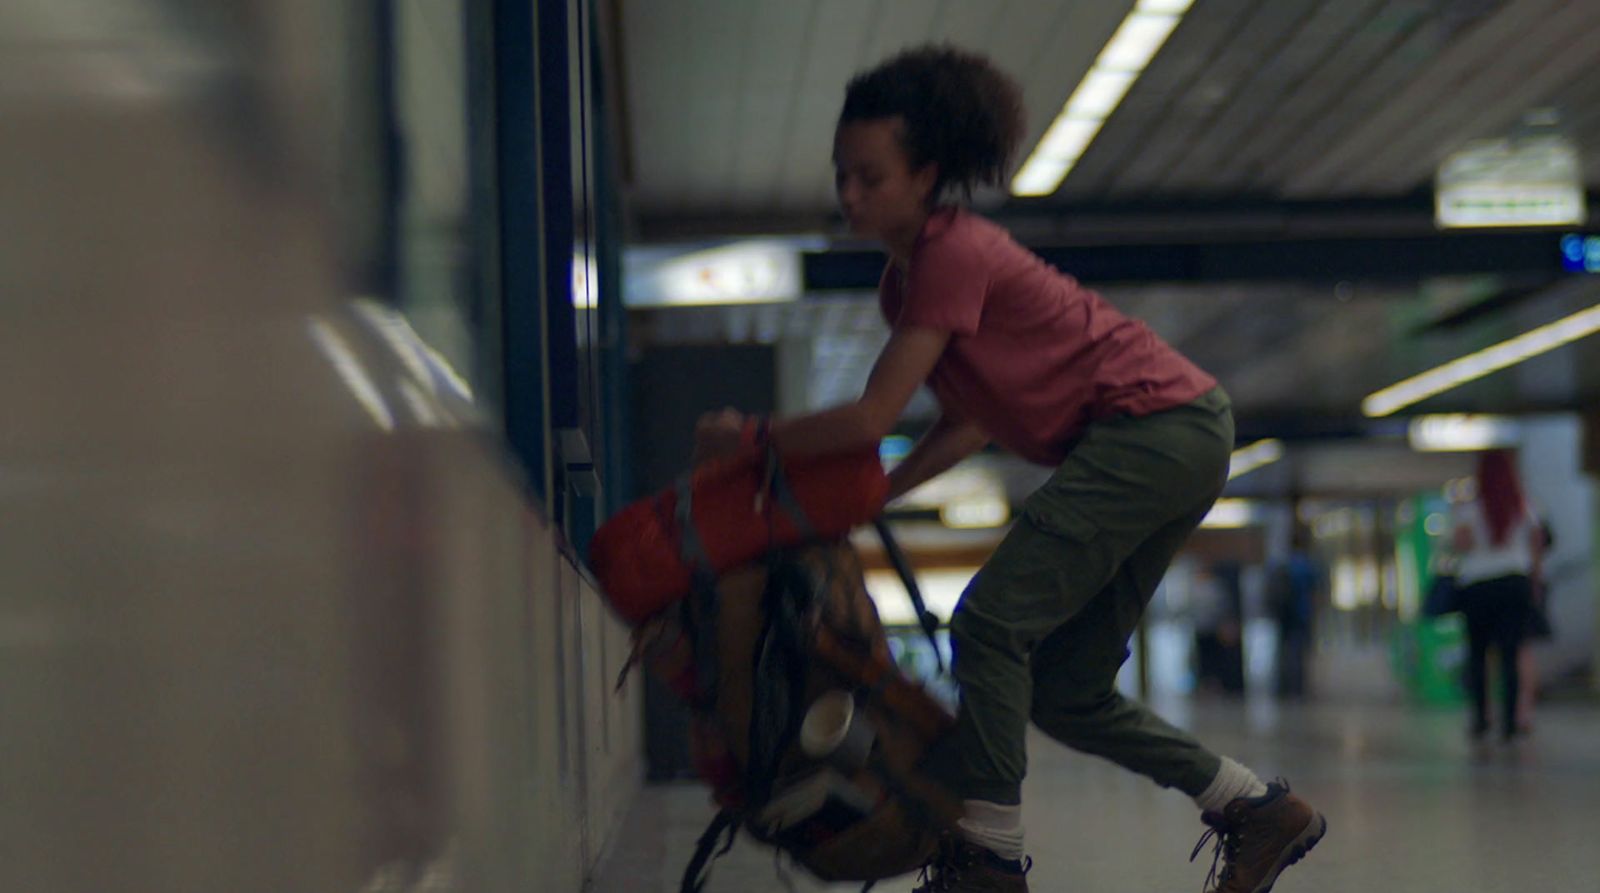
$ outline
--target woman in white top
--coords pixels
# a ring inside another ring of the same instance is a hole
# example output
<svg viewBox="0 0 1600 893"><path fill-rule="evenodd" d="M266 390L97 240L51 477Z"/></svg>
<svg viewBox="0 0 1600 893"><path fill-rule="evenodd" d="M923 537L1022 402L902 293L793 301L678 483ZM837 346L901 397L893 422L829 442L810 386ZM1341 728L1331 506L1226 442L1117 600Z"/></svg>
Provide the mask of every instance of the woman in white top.
<svg viewBox="0 0 1600 893"><path fill-rule="evenodd" d="M1478 465L1476 498L1457 506L1453 543L1458 558L1457 583L1469 638L1467 683L1475 711L1470 732L1479 739L1488 731L1486 666L1488 649L1492 644L1499 653L1504 686L1502 734L1507 741L1517 735L1517 704L1520 692L1517 656L1526 633L1532 594L1532 580L1539 574L1543 540L1542 530L1526 502L1511 452L1500 450L1481 454Z"/></svg>

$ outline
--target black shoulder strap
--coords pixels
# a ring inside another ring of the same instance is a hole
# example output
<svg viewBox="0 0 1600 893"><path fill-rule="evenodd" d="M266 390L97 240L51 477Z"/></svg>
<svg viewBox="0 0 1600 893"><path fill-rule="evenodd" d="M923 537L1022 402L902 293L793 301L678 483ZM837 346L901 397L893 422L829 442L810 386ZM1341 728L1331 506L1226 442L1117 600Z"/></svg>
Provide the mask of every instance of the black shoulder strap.
<svg viewBox="0 0 1600 893"><path fill-rule="evenodd" d="M709 863L725 854L731 849L737 834L739 818L737 812L724 808L712 820L698 841L695 852L687 866L680 885L680 893L700 893L709 877ZM725 832L726 838L719 851L717 848L719 839Z"/></svg>
<svg viewBox="0 0 1600 893"><path fill-rule="evenodd" d="M937 639L937 631L940 625L939 619L927 609L908 559L900 548L889 527L887 520L880 515L873 523L882 541L886 555L900 577L906 589L919 624L933 648L935 658L940 672L945 672L945 667Z"/></svg>

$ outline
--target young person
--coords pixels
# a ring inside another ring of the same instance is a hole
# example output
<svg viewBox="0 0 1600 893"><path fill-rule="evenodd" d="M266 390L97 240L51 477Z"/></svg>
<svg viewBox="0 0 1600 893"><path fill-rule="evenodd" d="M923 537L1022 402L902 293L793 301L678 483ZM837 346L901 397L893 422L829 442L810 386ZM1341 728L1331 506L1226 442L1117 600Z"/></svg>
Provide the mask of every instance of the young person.
<svg viewBox="0 0 1600 893"><path fill-rule="evenodd" d="M951 621L960 704L949 778L967 800L961 829L924 873L923 891L1026 891L1020 802L1028 722L1081 752L1099 755L1194 797L1218 844L1211 889L1233 893L1262 892L1325 832L1323 818L1281 784L1266 785L1244 766L1210 751L1114 688L1130 634L1174 554L1208 511L1223 486L1234 438L1230 402L1214 380L1138 323L1024 248L994 223L945 201L985 183L1003 185L1024 130L1020 90L987 60L946 46L907 51L850 81L833 142L837 195L853 232L880 240L891 257L880 282L880 306L893 331L858 401L812 415L757 423L731 410L701 418L696 434L701 455L722 455L759 436L787 455L823 454L872 446L888 433L918 387L929 383L943 414L890 476L892 496L904 493L993 441L1026 459L1056 468L965 592Z"/></svg>

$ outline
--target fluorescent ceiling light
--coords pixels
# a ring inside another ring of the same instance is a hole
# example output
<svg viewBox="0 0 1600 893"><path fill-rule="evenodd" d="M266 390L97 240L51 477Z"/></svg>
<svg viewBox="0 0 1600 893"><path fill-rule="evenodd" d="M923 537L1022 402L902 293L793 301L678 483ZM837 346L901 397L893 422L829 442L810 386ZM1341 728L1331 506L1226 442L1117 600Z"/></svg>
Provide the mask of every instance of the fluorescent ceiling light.
<svg viewBox="0 0 1600 893"><path fill-rule="evenodd" d="M1600 331L1600 305L1595 305L1552 323L1534 329L1521 335L1456 359L1368 395L1362 402L1363 414L1374 418L1387 416L1403 408Z"/></svg>
<svg viewBox="0 0 1600 893"><path fill-rule="evenodd" d="M1224 498L1216 501L1201 523L1200 527L1216 529L1236 529L1246 527L1256 523L1260 520L1260 513L1255 502L1242 499Z"/></svg>
<svg viewBox="0 0 1600 893"><path fill-rule="evenodd" d="M1045 196L1055 192L1079 156L1074 155L1070 160L1065 160L1036 156L1027 163L1012 180L1012 191L1014 195L1032 197Z"/></svg>
<svg viewBox="0 0 1600 893"><path fill-rule="evenodd" d="M1098 130L1098 122L1110 114L1120 102L1137 76L1136 72L1097 68L1091 70L1070 98L1066 107L1067 115L1072 119L1087 119L1095 122ZM1058 118L1054 125L1058 126L1066 119Z"/></svg>
<svg viewBox="0 0 1600 893"><path fill-rule="evenodd" d="M1135 72L1141 71L1155 55L1182 17L1175 15L1145 13L1137 8L1124 21L1118 31L1106 45L1096 62L1096 67L1120 71Z"/></svg>
<svg viewBox="0 0 1600 893"><path fill-rule="evenodd" d="M1011 518L1009 505L1002 494L970 497L950 501L940 508L940 520L947 527L958 529L975 529L999 527Z"/></svg>
<svg viewBox="0 0 1600 893"><path fill-rule="evenodd" d="M1055 192L1132 86L1192 5L1193 0L1139 0L1101 51L1092 66L1012 180L1011 192L1019 196L1043 196Z"/></svg>
<svg viewBox="0 0 1600 893"><path fill-rule="evenodd" d="M1279 460L1285 454L1282 442L1276 439L1264 439L1234 451L1230 459L1228 479L1231 480Z"/></svg>
<svg viewBox="0 0 1600 893"><path fill-rule="evenodd" d="M1501 416L1452 414L1448 415L1426 415L1413 418L1408 425L1408 439L1412 449L1421 452L1476 451L1516 445L1520 438L1520 427L1516 421Z"/></svg>
<svg viewBox="0 0 1600 893"><path fill-rule="evenodd" d="M1062 117L1057 119L1040 143L1041 149L1053 157L1068 162L1079 157L1091 142L1103 123L1101 119L1083 119Z"/></svg>

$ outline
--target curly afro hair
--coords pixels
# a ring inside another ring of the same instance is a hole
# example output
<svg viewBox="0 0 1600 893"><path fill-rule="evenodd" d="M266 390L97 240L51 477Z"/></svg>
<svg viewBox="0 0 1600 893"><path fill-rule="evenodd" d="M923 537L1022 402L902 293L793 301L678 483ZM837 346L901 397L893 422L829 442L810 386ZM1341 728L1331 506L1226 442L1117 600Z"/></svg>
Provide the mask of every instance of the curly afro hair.
<svg viewBox="0 0 1600 893"><path fill-rule="evenodd" d="M984 57L946 45L930 45L909 49L849 81L839 123L899 117L905 121L904 146L915 168L934 161L940 170L933 196L938 199L954 188L968 198L977 185L1004 185L1025 130L1025 114L1019 85Z"/></svg>

